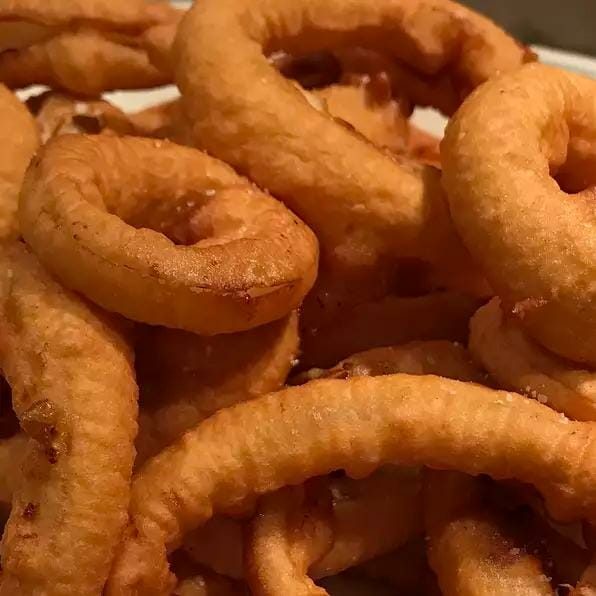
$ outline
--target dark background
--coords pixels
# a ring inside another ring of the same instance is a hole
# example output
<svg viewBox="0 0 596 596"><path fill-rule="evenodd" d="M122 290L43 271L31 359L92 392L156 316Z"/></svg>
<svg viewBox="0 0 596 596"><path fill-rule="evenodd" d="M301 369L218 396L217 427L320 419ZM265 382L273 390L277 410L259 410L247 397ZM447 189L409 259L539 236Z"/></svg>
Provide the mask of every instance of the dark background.
<svg viewBox="0 0 596 596"><path fill-rule="evenodd" d="M596 55L596 0L459 0L464 3L488 15L526 43L535 43L563 49Z"/></svg>

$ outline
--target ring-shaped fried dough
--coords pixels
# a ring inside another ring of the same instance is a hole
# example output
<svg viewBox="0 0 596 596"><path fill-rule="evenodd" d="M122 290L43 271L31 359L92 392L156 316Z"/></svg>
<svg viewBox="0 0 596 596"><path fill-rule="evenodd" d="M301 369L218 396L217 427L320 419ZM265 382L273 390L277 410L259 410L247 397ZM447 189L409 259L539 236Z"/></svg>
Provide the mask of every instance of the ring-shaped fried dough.
<svg viewBox="0 0 596 596"><path fill-rule="evenodd" d="M81 95L95 97L106 91L121 89L134 89L151 88L171 82L170 76L157 69L150 61L146 51L139 47L129 46L117 37L89 28L66 30L30 46L17 50L0 53L0 81L11 88L22 88L35 84L39 84Z"/></svg>
<svg viewBox="0 0 596 596"><path fill-rule="evenodd" d="M0 140L0 239L15 238L18 234L18 222L17 218L18 198L25 171L39 144L39 134L35 121L27 109L12 92L0 84Z"/></svg>
<svg viewBox="0 0 596 596"><path fill-rule="evenodd" d="M317 264L317 243L312 233L286 207L241 178L228 166L196 150L163 141L102 136L90 137L74 135L57 138L46 145L28 172L21 196L20 218L24 236L44 264L68 287L75 289L103 307L137 321L193 331L205 335L245 330L281 318L298 306L313 282Z"/></svg>
<svg viewBox="0 0 596 596"><path fill-rule="evenodd" d="M130 525L108 584L108 594L167 594L175 578L170 575L165 554L179 545L185 533L201 525L217 512L230 511L255 496L342 468L352 477L364 477L383 463L422 464L441 469L457 469L470 474L486 473L496 478L513 478L535 485L542 493L552 514L559 519L596 519L596 428L588 423L574 422L538 403L522 396L432 376L413 376L400 374L381 377L315 381L239 404L215 414L150 461L139 472L133 482Z"/></svg>
<svg viewBox="0 0 596 596"><path fill-rule="evenodd" d="M553 352L575 361L596 365L596 211L594 207L594 185L569 195L558 186L555 175L569 157L568 146L576 140L596 141L596 82L578 75L542 65L528 65L519 70L489 82L468 99L449 124L442 145L443 177L454 221L464 241L480 265L507 312L513 312L531 336Z"/></svg>
<svg viewBox="0 0 596 596"><path fill-rule="evenodd" d="M435 169L430 168L409 168L312 106L301 91L279 74L265 56L280 48L299 55L346 45L373 46L429 74L447 71L458 81L462 98L477 85L498 72L517 67L526 59L526 50L486 18L447 0L301 0L293 3L280 0L204 0L195 4L181 22L175 44L176 80L182 92L185 109L193 126L194 143L229 163L280 198L314 230L321 243L324 269L364 269L377 276L379 262L399 256L421 258L448 268L472 266L453 229Z"/></svg>
<svg viewBox="0 0 596 596"><path fill-rule="evenodd" d="M20 478L13 496L12 509L3 537L0 594L7 596L18 594L45 594L49 596L97 596L103 587L126 520L133 461L137 410L132 350L114 321L93 309L55 282L23 245L1 246L0 262L0 365L12 390L12 403L28 441Z"/></svg>
<svg viewBox="0 0 596 596"><path fill-rule="evenodd" d="M548 351L531 339L516 321L504 315L498 297L481 308L471 319L469 346L473 355L497 382L500 386L529 396L576 420L596 421L596 372L585 369Z"/></svg>

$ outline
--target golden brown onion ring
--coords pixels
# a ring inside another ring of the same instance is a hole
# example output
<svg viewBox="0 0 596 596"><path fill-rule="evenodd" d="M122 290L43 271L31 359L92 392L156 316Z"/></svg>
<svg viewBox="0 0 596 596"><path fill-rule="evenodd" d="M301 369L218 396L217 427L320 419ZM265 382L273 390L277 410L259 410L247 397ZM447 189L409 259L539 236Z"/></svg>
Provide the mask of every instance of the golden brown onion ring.
<svg viewBox="0 0 596 596"><path fill-rule="evenodd" d="M11 88L20 88L35 84L41 84L73 93L88 96L97 96L106 91L117 89L130 89L149 88L169 83L171 79L151 64L144 49L125 44L120 37L92 29L83 28L75 30L61 32L26 48L0 53L0 81Z"/></svg>
<svg viewBox="0 0 596 596"><path fill-rule="evenodd" d="M532 596L554 596L554 592L537 558L525 550L523 543L519 544L510 536L505 521L492 508L482 501L477 479L455 472L428 472L426 479L426 522L430 563L437 575L442 594L446 596L460 596L465 593L477 596L509 596L513 594Z"/></svg>
<svg viewBox="0 0 596 596"><path fill-rule="evenodd" d="M438 292L430 295L411 298L395 297L391 296L375 302L361 304L353 308L343 310L320 327L316 327L306 330L302 337L301 368L322 367L329 367L351 354L377 347L396 345L410 341L444 339L459 341L465 341L468 333L468 323L479 304L478 300L464 294L453 292Z"/></svg>
<svg viewBox="0 0 596 596"><path fill-rule="evenodd" d="M3 537L0 594L46 593L57 596L99 594L105 581L126 520L136 432L137 396L131 349L112 320L90 308L74 295L63 289L46 273L22 245L2 246L0 259L0 364L12 391L13 405L23 430L30 438L22 470L22 478L14 495L12 511Z"/></svg>
<svg viewBox="0 0 596 596"><path fill-rule="evenodd" d="M207 335L245 330L281 318L295 308L312 285L317 265L317 243L312 233L280 203L257 189L226 165L198 151L162 141L106 136L72 136L60 137L45 145L34 165L30 168L22 191L20 217L24 236L46 266L64 282L105 308L138 321L188 330Z"/></svg>
<svg viewBox="0 0 596 596"><path fill-rule="evenodd" d="M495 298L475 314L470 323L470 349L473 355L501 386L525 394L574 419L596 421L596 373L585 369L548 351L527 336L517 322L503 313L499 299Z"/></svg>
<svg viewBox="0 0 596 596"><path fill-rule="evenodd" d="M51 138L65 134L84 134L111 133L121 135L130 134L136 131L135 127L126 114L115 106L104 100L86 101L56 92L49 91L29 99L26 104L34 114L40 131L41 140L44 144Z"/></svg>
<svg viewBox="0 0 596 596"><path fill-rule="evenodd" d="M575 361L596 365L596 219L593 186L571 195L561 190L553 176L566 160L570 140L591 138L596 135L596 83L590 79L542 65L528 65L516 72L490 82L468 99L449 124L441 149L445 183L454 220L464 240L485 272L489 282L501 298L505 311L513 313L532 336L550 350ZM491 125L485 125L489 116Z"/></svg>
<svg viewBox="0 0 596 596"><path fill-rule="evenodd" d="M39 144L39 136L35 121L24 105L18 100L16 96L2 85L0 85L0 120L1 126L0 141L0 239L15 238L19 235L17 216L18 198L25 171L31 159Z"/></svg>
<svg viewBox="0 0 596 596"><path fill-rule="evenodd" d="M418 257L450 269L470 262L452 228L436 171L428 168L411 171L311 106L300 91L282 77L267 60L264 52L281 48L298 55L345 45L371 45L429 74L448 71L458 83L461 97L495 73L517 67L525 60L525 50L490 21L461 6L445 0L383 0L372 4L367 0L305 0L298 3L258 0L205 0L194 5L181 24L175 45L177 82L182 91L184 107L192 123L195 143L231 164L287 203L315 232L321 242L323 273L333 270L367 271L372 285L389 283L378 264L401 257Z"/></svg>
<svg viewBox="0 0 596 596"><path fill-rule="evenodd" d="M153 456L182 435L187 430L218 410L278 389L283 385L298 353L298 318L295 312L280 320L242 333L204 337L181 331L157 327L148 328L137 343L137 368L141 393L141 408L137 441L137 464Z"/></svg>
<svg viewBox="0 0 596 596"><path fill-rule="evenodd" d="M432 376L391 375L373 378L361 377L348 380L319 380L268 395L219 411L149 462L140 471L133 482L130 525L108 585L108 594L131 594L139 590L149 594L165 594L173 585L165 554L178 545L185 534L211 518L214 513L233 510L255 496L343 468L351 477L363 477L386 462L460 470L470 474L486 473L496 478L514 478L536 486L542 493L553 516L563 520L584 518L596 522L596 429L591 424L571 421L542 405L518 395Z"/></svg>
<svg viewBox="0 0 596 596"><path fill-rule="evenodd" d="M422 515L420 493L420 480L417 474L388 465L364 479L334 478L318 479L313 487L288 487L261 498L246 544L246 577L253 593L257 595L298 594L327 594L324 590L315 586L309 576L319 578L334 575L356 564L404 544L422 530Z"/></svg>

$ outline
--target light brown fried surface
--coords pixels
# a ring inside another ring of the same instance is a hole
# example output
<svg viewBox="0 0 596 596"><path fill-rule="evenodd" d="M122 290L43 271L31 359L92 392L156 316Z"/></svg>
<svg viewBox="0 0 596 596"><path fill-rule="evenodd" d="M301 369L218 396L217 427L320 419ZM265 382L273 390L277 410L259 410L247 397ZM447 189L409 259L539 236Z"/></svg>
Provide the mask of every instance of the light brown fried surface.
<svg viewBox="0 0 596 596"><path fill-rule="evenodd" d="M518 543L512 538L504 520L486 504L482 502L477 480L456 472L428 472L426 488L426 521L430 564L437 575L442 594L446 596L509 596L513 594L544 596L554 596L554 592L537 558L525 550L523 543Z"/></svg>
<svg viewBox="0 0 596 596"><path fill-rule="evenodd" d="M515 478L534 485L542 492L553 515L561 519L596 518L594 430L591 424L572 422L540 404L513 394L431 376L390 375L382 377L316 381L240 404L213 415L178 442L147 463L134 480L130 526L109 582L108 593L129 594L142 589L148 594L163 594L173 585L165 560L166 550L178 546L184 534L205 522L217 511L222 512L237 507L248 498L342 468L352 477L365 476L385 461L461 470L471 474L486 473L496 478ZM245 428L255 429L250 435L240 432Z"/></svg>
<svg viewBox="0 0 596 596"><path fill-rule="evenodd" d="M12 389L12 402L23 430L29 437L29 446L22 467L22 479L14 496L12 511L3 537L0 594L92 595L98 594L105 581L125 523L134 453L133 442L136 430L137 394L130 348L112 320L89 307L52 280L22 245L2 246L0 258L0 358L2 369Z"/></svg>
<svg viewBox="0 0 596 596"><path fill-rule="evenodd" d="M255 188L228 166L196 150L161 141L103 136L63 136L46 145L34 166L30 168L22 195L20 215L24 236L46 266L68 286L79 291L103 307L142 322L180 328L208 335L249 329L280 318L298 306L315 279L318 253L316 240L310 231L279 202Z"/></svg>
<svg viewBox="0 0 596 596"><path fill-rule="evenodd" d="M507 317L502 310L499 298L495 298L488 304L482 307L472 318L470 326L470 349L473 355L501 386L525 394L574 419L596 421L596 373L550 352L531 339L513 317Z"/></svg>
<svg viewBox="0 0 596 596"><path fill-rule="evenodd" d="M0 164L0 239L15 238L18 234L17 208L19 192L27 166L39 144L39 136L35 122L25 106L4 86L0 84L0 117L1 121Z"/></svg>
<svg viewBox="0 0 596 596"><path fill-rule="evenodd" d="M337 574L347 568L401 545L421 530L421 515L420 482L416 473L388 466L361 480L342 478L319 479L320 483L312 487L287 488L263 497L252 522L246 545L246 577L253 593L263 595L300 594L327 594L324 590L315 586L309 576L319 578Z"/></svg>
<svg viewBox="0 0 596 596"><path fill-rule="evenodd" d="M153 456L208 416L221 409L278 389L283 385L298 353L298 315L294 312L283 319L243 333L205 337L165 328L147 328L138 341L137 361L142 407L140 414L137 442L137 463Z"/></svg>
<svg viewBox="0 0 596 596"><path fill-rule="evenodd" d="M341 271L368 277L369 286L389 283L391 264L397 256L420 258L447 269L472 267L452 228L435 169L412 168L383 153L315 108L269 64L263 51L281 48L297 54L353 44L375 46L427 73L449 72L460 84L461 97L492 74L518 66L526 59L525 50L489 21L451 2L430 0L388 1L371 4L366 0L307 0L297 3L267 0L209 0L197 3L183 20L177 39L177 82L181 89L186 113L193 122L194 144L227 161L284 200L318 235L322 248L323 275Z"/></svg>
<svg viewBox="0 0 596 596"><path fill-rule="evenodd" d="M596 216L593 203L593 186L571 195L562 190L553 176L566 161L568 142L574 138L594 142L596 135L596 83L590 79L541 65L528 65L516 72L490 82L468 99L449 124L442 146L443 178L455 224L502 301L505 310L514 314L528 333L550 350L576 361L596 365Z"/></svg>

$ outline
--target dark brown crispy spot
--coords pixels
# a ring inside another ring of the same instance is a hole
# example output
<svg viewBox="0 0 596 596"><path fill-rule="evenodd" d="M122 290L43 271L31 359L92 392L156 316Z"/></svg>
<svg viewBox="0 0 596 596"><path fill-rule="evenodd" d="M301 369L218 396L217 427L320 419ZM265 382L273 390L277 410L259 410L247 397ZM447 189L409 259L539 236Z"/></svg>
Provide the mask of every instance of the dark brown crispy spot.
<svg viewBox="0 0 596 596"><path fill-rule="evenodd" d="M65 450L65 438L58 430L58 425L60 417L54 404L48 400L40 400L31 405L29 409L22 415L20 421L22 429L34 440L39 444L50 463L54 464L58 461L59 457Z"/></svg>
<svg viewBox="0 0 596 596"><path fill-rule="evenodd" d="M23 511L22 516L25 519L29 520L33 519L35 515L37 512L38 506L32 502L28 502Z"/></svg>

